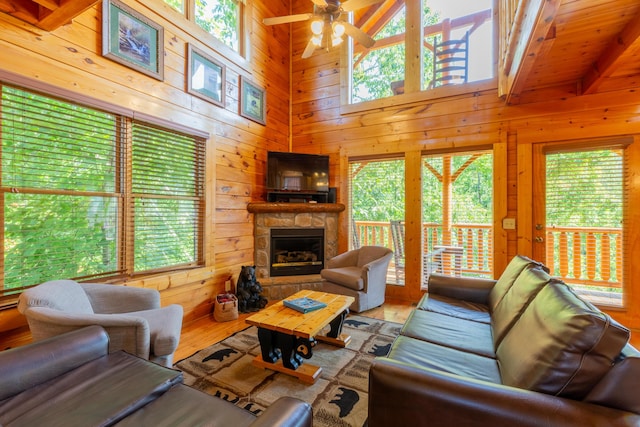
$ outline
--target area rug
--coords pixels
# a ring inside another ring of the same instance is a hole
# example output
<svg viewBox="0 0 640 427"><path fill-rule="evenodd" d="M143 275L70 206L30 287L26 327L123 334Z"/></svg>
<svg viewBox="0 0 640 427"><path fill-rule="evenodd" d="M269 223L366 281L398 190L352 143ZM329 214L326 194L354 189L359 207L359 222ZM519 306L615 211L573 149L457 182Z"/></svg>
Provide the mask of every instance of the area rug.
<svg viewBox="0 0 640 427"><path fill-rule="evenodd" d="M306 362L322 367L322 373L313 385L301 382L296 377L253 366L252 361L260 352L256 327L250 327L218 343L212 345L177 363L175 367L183 372L185 384L233 403L258 415L281 396L293 396L311 404L314 412L314 427L361 427L366 424L368 397L368 373L371 362L377 356L386 356L402 325L351 314L345 321L343 331L351 336L352 340L346 348L340 348L320 342L313 350L313 356Z"/></svg>

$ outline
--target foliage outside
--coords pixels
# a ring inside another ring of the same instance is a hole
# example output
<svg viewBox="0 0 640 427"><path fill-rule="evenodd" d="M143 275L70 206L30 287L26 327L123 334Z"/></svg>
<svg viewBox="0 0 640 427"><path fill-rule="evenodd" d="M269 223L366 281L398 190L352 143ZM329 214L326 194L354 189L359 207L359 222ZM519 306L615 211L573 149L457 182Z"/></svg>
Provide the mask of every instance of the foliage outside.
<svg viewBox="0 0 640 427"><path fill-rule="evenodd" d="M124 214L123 182L125 171L117 168L124 165L122 155L126 150L116 142L123 141L118 131L124 120L118 116L13 88L3 85L1 114L2 162L2 188L4 199L3 289L16 289L54 279L114 275L125 271L123 249L128 225L122 222ZM163 194L161 199L145 198L146 209L135 209L135 244L135 269L129 273L196 262L197 225L201 187L195 181L194 169L196 153L193 140L190 149L172 144L171 135L184 139L181 135L154 129L151 137L142 137L140 145L157 138L156 145L147 146L147 159L134 149L133 163L139 166L133 174L133 184L144 183L135 191Z"/></svg>

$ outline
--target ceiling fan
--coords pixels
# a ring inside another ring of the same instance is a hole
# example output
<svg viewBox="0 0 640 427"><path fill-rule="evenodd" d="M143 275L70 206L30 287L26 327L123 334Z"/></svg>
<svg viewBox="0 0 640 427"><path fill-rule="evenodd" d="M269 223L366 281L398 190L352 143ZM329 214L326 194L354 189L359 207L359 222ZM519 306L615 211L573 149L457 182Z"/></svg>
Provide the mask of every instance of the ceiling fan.
<svg viewBox="0 0 640 427"><path fill-rule="evenodd" d="M381 0L348 0L344 2L337 0L311 0L314 5L314 13L309 13L267 18L262 21L266 25L270 25L306 21L311 20L311 29L313 34L303 53L302 58L309 58L316 49L324 45L327 49L332 46L336 46L342 42L344 33L353 38L359 43L368 48L373 46L375 42L373 38L346 20L348 13L383 1Z"/></svg>

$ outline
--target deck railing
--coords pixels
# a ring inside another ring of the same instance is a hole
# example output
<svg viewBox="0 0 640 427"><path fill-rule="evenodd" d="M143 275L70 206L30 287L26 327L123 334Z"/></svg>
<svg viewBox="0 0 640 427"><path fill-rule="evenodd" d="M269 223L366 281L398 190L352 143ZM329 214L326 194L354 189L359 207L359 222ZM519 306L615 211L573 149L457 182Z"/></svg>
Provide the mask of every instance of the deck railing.
<svg viewBox="0 0 640 427"><path fill-rule="evenodd" d="M546 231L546 256L545 263L549 268L553 276L559 277L566 282L591 287L622 288L622 229L615 228L548 227ZM427 254L434 251L434 247L443 245L463 247L461 274L490 277L492 270L493 241L490 224L453 224L451 242L443 241L442 225L432 223L423 223L423 253ZM362 245L375 245L384 246L394 249L389 222L375 221L356 221L354 228L354 239ZM395 266L392 262L390 269L394 272Z"/></svg>
<svg viewBox="0 0 640 427"><path fill-rule="evenodd" d="M567 283L609 288L622 288L622 229L597 227L589 228L565 227L546 227L546 258L545 263L550 269L552 275L561 277Z"/></svg>

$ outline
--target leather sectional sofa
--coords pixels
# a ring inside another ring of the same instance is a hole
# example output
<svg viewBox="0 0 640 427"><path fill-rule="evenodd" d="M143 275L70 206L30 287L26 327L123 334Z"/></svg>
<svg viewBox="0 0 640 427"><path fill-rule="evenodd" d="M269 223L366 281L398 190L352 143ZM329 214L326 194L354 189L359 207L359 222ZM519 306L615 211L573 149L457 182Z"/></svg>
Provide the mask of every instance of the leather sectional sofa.
<svg viewBox="0 0 640 427"><path fill-rule="evenodd" d="M294 398L280 398L258 417L226 401L206 394L182 384L182 373L121 351L108 353L108 335L100 326L90 326L0 353L0 426L134 426L210 426L257 427L261 426L312 427L312 414L310 405Z"/></svg>
<svg viewBox="0 0 640 427"><path fill-rule="evenodd" d="M578 297L567 285L550 277L544 266L525 257L515 257L498 280L448 277L434 274L430 277L427 293L412 312L386 358L376 358L370 369L369 386L369 427L422 425L431 427L470 426L550 426L640 426L640 353L628 344L629 331L594 306Z"/></svg>

